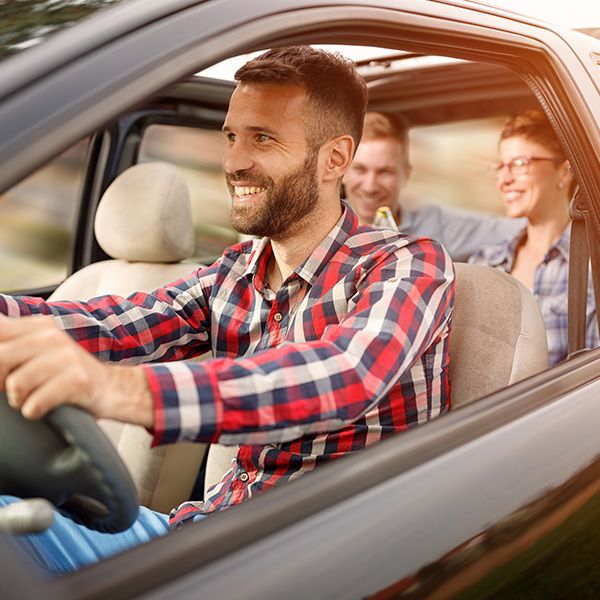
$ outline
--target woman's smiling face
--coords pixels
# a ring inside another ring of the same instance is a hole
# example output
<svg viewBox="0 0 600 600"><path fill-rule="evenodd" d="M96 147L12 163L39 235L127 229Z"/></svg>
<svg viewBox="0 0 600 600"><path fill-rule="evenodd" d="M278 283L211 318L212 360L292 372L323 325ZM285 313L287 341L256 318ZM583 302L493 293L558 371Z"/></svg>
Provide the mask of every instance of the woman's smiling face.
<svg viewBox="0 0 600 600"><path fill-rule="evenodd" d="M499 146L499 161L505 165L497 173L496 184L505 202L507 216L515 218L524 217L531 219L544 214L550 209L552 204L558 201L564 186L560 164L550 149L523 136L515 136L503 139ZM515 172L506 166L518 157L535 158L539 160L531 160L525 173Z"/></svg>

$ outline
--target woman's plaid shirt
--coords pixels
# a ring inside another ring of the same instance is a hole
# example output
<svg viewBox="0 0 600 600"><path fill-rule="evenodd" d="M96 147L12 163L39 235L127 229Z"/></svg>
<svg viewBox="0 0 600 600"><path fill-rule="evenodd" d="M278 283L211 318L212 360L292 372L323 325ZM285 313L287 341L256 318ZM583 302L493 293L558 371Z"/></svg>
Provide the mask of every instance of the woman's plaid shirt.
<svg viewBox="0 0 600 600"><path fill-rule="evenodd" d="M536 267L532 292L536 298L546 327L549 367L566 359L568 354L568 285L569 253L571 226L569 224L559 239L549 248L540 264ZM527 231L523 229L516 237L493 245L486 246L470 258L469 262L491 266L508 273L512 270L517 249ZM598 330L592 278L589 276L586 311L587 321L585 348L594 348L600 345Z"/></svg>
<svg viewBox="0 0 600 600"><path fill-rule="evenodd" d="M38 299L0 297L0 311L10 315L51 314L59 318L65 330L84 347L104 361L144 364L155 404L154 442L158 444L189 440L241 445L238 456L222 481L210 490L204 503L187 502L172 513L171 524L178 524L201 512L209 512L238 503L277 484L297 477L323 463L439 416L449 408L448 338L453 301L453 266L445 250L433 240L412 238L390 230L359 226L355 214L346 206L338 223L302 265L274 293L265 278L272 249L267 239L244 242L227 249L217 262L152 293L136 293L126 298L103 296L85 303L67 302L46 303ZM211 349L214 358L203 361L191 360Z"/></svg>

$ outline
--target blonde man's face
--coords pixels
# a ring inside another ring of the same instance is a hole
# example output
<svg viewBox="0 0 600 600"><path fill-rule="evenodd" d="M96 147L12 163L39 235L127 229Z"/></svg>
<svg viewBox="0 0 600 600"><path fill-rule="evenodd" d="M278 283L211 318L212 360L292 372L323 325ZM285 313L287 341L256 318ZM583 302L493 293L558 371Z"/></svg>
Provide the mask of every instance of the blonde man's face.
<svg viewBox="0 0 600 600"><path fill-rule="evenodd" d="M378 209L384 206L390 207L394 212L399 204L400 192L407 182L408 174L405 164L403 149L401 143L392 138L362 140L359 146L351 166L345 176L344 181L347 199L357 214L361 223L366 224L371 224Z"/></svg>

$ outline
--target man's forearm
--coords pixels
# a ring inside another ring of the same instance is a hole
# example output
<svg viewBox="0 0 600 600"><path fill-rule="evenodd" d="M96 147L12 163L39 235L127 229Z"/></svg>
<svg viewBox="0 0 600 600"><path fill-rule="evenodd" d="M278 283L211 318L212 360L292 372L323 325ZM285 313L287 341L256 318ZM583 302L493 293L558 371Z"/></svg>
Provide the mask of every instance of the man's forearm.
<svg viewBox="0 0 600 600"><path fill-rule="evenodd" d="M86 409L97 417L106 417L141 425L149 428L153 427L153 403L143 369L139 367L104 364L82 348L49 318L34 318L12 319L1 316L0 321L0 389L5 389L11 406L22 411L24 416L31 419L41 418L52 409L62 404L73 404Z"/></svg>
<svg viewBox="0 0 600 600"><path fill-rule="evenodd" d="M0 314L16 317L46 315L54 318L58 326L69 334L81 346L104 362L135 364L147 361L161 361L166 355L170 361L191 358L201 354L209 348L207 326L206 307L189 293L189 288L196 280L190 277L188 281L181 281L178 286L167 286L155 294L139 293L126 298L111 296L97 297L86 302L70 301L46 302L40 298L0 296Z"/></svg>

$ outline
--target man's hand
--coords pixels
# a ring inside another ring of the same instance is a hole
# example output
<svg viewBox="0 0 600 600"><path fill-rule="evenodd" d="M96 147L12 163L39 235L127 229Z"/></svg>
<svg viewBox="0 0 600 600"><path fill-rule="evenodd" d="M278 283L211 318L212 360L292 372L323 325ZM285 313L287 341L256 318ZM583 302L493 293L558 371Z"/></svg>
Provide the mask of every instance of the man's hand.
<svg viewBox="0 0 600 600"><path fill-rule="evenodd" d="M136 367L104 364L78 345L73 339L56 325L52 317L38 316L14 319L0 315L0 389L5 389L11 406L20 410L27 419L38 419L54 408L62 404L72 404L85 408L97 417L106 417L149 427L153 426L153 404L143 369Z"/></svg>

